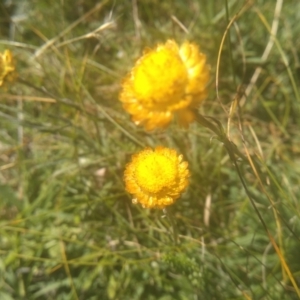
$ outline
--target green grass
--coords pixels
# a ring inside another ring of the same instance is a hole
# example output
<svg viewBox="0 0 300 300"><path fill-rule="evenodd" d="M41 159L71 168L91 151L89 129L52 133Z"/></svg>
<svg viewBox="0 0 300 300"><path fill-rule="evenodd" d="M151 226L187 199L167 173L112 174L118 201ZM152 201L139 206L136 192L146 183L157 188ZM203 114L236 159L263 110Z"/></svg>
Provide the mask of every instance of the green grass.
<svg viewBox="0 0 300 300"><path fill-rule="evenodd" d="M226 15L226 1L183 0L165 1L64 1L26 0L0 3L0 51L10 48L17 63L18 80L1 88L0 93L0 300L47 299L51 300L78 299L87 300L106 299L127 300L254 299L287 300L300 298L300 187L299 84L300 80L299 23L300 2L295 0L285 1L280 9L280 1L228 1L229 20ZM199 124L192 124L187 131L173 123L166 131L147 132L133 124L118 99L121 81L145 48L170 39L180 42L187 40L197 43L207 56L212 72L208 98L199 110L201 114L216 118L227 130L230 117L228 136L248 159L237 162L239 175L227 150L213 132ZM134 204L124 190L123 171L132 154L147 146L163 145L174 148L188 160L191 173L191 183L186 193L171 208L178 233L178 244L174 244L172 222L158 210L146 210ZM272 24L278 21L278 28L267 57L262 57L271 37ZM260 67L261 71L248 96L243 98L255 70ZM235 25L230 26L230 38L220 43L231 18L236 18ZM229 110L234 101L239 104L230 115ZM218 74L218 93L216 93L216 74ZM257 162L251 168L251 159ZM219 50L221 55L217 65Z"/></svg>

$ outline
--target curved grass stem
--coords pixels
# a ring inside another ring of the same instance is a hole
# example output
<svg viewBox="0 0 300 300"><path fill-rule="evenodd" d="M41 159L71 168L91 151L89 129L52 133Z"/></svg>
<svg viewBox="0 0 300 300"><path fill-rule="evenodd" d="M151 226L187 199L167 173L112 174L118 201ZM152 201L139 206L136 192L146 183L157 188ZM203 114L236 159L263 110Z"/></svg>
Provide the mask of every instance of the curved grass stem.
<svg viewBox="0 0 300 300"><path fill-rule="evenodd" d="M248 198L258 217L264 229L280 260L282 266L289 278L300 300L300 291L294 278L288 266L284 257L283 252L277 244L274 238L268 228L259 210L256 205L254 200L252 196L242 175L241 171L237 162L237 157L241 158L250 165L252 169L254 168L256 172L259 170L258 165L254 158L250 157L249 153L247 152L248 158L241 153L233 142L230 141L227 137L220 122L214 118L210 117L205 117L197 113L196 114L198 123L211 130L216 134L218 139L223 143L231 161L233 164L240 180ZM275 212L275 218L277 218L276 210ZM214 123L210 122L208 119L212 120Z"/></svg>

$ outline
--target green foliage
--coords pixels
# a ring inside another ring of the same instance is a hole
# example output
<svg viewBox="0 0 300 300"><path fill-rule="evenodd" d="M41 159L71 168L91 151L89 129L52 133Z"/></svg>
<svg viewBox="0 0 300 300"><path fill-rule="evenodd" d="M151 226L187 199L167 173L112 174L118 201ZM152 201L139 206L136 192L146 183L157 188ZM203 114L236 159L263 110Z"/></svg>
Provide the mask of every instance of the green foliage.
<svg viewBox="0 0 300 300"><path fill-rule="evenodd" d="M230 48L226 40L222 46L220 64L217 63L221 40L229 21L226 16L226 1L182 0L164 1L153 0L137 1L58 1L14 0L1 3L0 50L11 49L17 62L18 80L0 89L0 299L94 300L99 299L129 300L252 299L288 300L298 298L295 286L300 286L300 218L299 109L299 58L300 2L295 0L285 1L281 9L277 1L228 1L229 18L237 18L230 30ZM173 123L166 131L147 132L133 124L118 100L120 82L144 49L171 38L179 42L187 39L196 42L207 55L212 71L209 96L200 109L201 114L214 117L227 129L230 106L236 98L239 103L230 118L230 130L226 132L242 154L256 161L252 168L249 159L237 162L241 179L224 145L214 137L214 133L198 124L192 124L187 131ZM192 176L189 189L172 208L172 220L163 217L163 211L147 210L133 204L124 190L123 171L131 155L145 146L161 145L176 148L188 160ZM243 96L257 67L261 72L246 100ZM261 58L270 39L274 43L267 58ZM270 32L273 23L279 21L279 26L273 41ZM274 239L282 258L276 251L262 221ZM178 243L174 243L172 222L178 233ZM217 100L215 79L219 69ZM241 178L245 181L247 191L242 187Z"/></svg>

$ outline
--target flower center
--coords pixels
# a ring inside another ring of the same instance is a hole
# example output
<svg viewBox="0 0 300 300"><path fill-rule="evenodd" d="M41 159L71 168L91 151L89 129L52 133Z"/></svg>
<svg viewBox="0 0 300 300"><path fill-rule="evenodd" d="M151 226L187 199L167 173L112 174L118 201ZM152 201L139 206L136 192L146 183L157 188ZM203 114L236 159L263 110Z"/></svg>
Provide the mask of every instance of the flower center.
<svg viewBox="0 0 300 300"><path fill-rule="evenodd" d="M145 191L149 193L157 193L175 183L176 178L177 174L176 164L171 160L167 157L160 155L156 153L151 153L138 164L135 173L135 178L138 185Z"/></svg>
<svg viewBox="0 0 300 300"><path fill-rule="evenodd" d="M182 100L185 90L188 78L188 74L185 66L180 57L173 49L164 48L148 54L141 60L138 68L136 68L134 75L134 89L137 95L137 98L146 106L150 108L162 109L168 106L176 103Z"/></svg>

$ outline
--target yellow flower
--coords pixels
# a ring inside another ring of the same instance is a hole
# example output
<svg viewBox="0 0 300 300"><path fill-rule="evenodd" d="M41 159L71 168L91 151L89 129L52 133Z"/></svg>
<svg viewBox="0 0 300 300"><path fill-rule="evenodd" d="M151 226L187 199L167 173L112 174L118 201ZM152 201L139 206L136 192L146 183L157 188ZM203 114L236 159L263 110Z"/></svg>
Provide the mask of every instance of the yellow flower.
<svg viewBox="0 0 300 300"><path fill-rule="evenodd" d="M12 54L10 51L11 50L5 50L3 54L1 52L0 55L0 86L2 86L4 80L7 75L15 70L15 66L14 66Z"/></svg>
<svg viewBox="0 0 300 300"><path fill-rule="evenodd" d="M173 118L174 113L176 113L179 123L186 126L196 118L193 111L207 96L206 86L209 80L209 67L206 63L206 56L200 52L198 46L192 43L186 42L179 47L173 40L169 40L163 45L158 45L155 49L146 51L142 57L137 61L133 69L125 78L122 84L122 90L120 94L120 100L125 108L132 116L133 121L137 124L142 124L148 130L166 127Z"/></svg>
<svg viewBox="0 0 300 300"><path fill-rule="evenodd" d="M131 162L127 164L124 175L125 187L128 192L133 195L133 203L141 203L143 207L150 208L163 208L174 203L187 186L189 176L188 163L183 160L183 155L178 155L175 150L160 146L152 150L151 148L147 148L133 156Z"/></svg>

